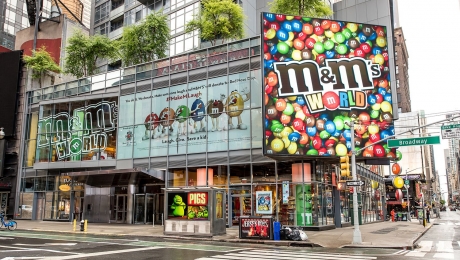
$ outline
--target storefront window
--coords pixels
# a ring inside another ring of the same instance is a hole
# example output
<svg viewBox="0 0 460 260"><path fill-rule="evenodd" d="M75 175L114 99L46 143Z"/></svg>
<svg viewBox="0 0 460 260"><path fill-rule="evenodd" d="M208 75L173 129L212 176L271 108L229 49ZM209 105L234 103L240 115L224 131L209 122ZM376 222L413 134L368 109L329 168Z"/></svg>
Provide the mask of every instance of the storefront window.
<svg viewBox="0 0 460 260"><path fill-rule="evenodd" d="M178 169L169 169L168 172L168 187L183 187L187 186L186 183L186 169L182 168ZM196 185L191 185L194 186Z"/></svg>
<svg viewBox="0 0 460 260"><path fill-rule="evenodd" d="M21 193L20 198L20 207L19 214L20 214L19 218L26 219L30 219L32 218L33 206L33 201L34 193Z"/></svg>
<svg viewBox="0 0 460 260"><path fill-rule="evenodd" d="M250 163L245 165L230 165L230 185L241 184L246 184L250 185L251 183L251 167Z"/></svg>

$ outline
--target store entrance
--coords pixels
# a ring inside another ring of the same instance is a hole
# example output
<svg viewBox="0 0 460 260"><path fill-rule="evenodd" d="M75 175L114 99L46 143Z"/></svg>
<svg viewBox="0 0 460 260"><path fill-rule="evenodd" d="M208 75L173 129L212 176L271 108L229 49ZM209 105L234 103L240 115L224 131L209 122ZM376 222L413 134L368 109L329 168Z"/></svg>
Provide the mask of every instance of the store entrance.
<svg viewBox="0 0 460 260"><path fill-rule="evenodd" d="M245 195L232 195L231 200L231 213L232 225L239 225L239 221L240 217L246 216L250 216L251 214L251 196L252 195L249 194Z"/></svg>
<svg viewBox="0 0 460 260"><path fill-rule="evenodd" d="M116 220L115 218L116 223L126 223L127 205L127 195L116 195L116 201L115 212Z"/></svg>
<svg viewBox="0 0 460 260"><path fill-rule="evenodd" d="M162 224L162 217L164 210L164 194L151 194L148 193L144 194L135 194L134 224L151 224L153 223L158 224Z"/></svg>

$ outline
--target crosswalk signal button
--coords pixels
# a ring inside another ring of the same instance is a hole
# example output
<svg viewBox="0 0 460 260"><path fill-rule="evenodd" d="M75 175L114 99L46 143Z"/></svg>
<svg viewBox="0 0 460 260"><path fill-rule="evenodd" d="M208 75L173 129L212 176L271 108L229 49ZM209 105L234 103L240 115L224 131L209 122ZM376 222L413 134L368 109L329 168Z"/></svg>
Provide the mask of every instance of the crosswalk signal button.
<svg viewBox="0 0 460 260"><path fill-rule="evenodd" d="M340 157L340 162L341 176L344 177L349 177L351 175L350 172L349 157L347 156L342 156L344 157Z"/></svg>

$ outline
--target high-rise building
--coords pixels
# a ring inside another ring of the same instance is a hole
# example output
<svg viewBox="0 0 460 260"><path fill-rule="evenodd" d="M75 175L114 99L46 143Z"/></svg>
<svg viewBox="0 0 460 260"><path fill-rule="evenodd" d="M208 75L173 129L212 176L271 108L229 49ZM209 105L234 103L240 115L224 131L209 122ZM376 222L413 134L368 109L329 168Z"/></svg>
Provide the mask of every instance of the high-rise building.
<svg viewBox="0 0 460 260"><path fill-rule="evenodd" d="M32 6L27 6L26 0L2 0L0 3L0 45L13 51L15 44L15 36L18 31L30 27L31 24L29 20L28 9L33 10ZM68 18L80 22L89 29L90 21L91 4L90 0L63 0L59 1L49 0L42 0L42 12L41 16L44 18L48 18L51 16L52 6L57 4L59 6L62 13L66 14ZM37 1L28 1L32 5Z"/></svg>
<svg viewBox="0 0 460 260"><path fill-rule="evenodd" d="M409 56L403 32L403 29L400 27L394 29L395 41L395 50L394 54L395 58L396 82L397 92L398 107L401 113L412 112L411 105L409 79L408 68L409 70Z"/></svg>

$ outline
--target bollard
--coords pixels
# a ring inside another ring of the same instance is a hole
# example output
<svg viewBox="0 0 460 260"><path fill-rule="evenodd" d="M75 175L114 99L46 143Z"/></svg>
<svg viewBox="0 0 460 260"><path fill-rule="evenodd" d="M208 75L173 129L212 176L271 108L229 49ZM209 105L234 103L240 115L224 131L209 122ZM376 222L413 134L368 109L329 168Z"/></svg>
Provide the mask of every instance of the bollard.
<svg viewBox="0 0 460 260"><path fill-rule="evenodd" d="M73 230L75 233L76 229L76 219L74 219L73 222Z"/></svg>
<svg viewBox="0 0 460 260"><path fill-rule="evenodd" d="M85 224L84 220L81 220L80 223L80 231L85 231Z"/></svg>
<svg viewBox="0 0 460 260"><path fill-rule="evenodd" d="M86 233L87 229L87 220L85 220L84 223L84 230Z"/></svg>
<svg viewBox="0 0 460 260"><path fill-rule="evenodd" d="M161 217L161 221L163 227L164 225L164 217L162 212Z"/></svg>
<svg viewBox="0 0 460 260"><path fill-rule="evenodd" d="M155 226L154 221L155 223L155 214L153 214L153 219L152 224L153 228Z"/></svg>

